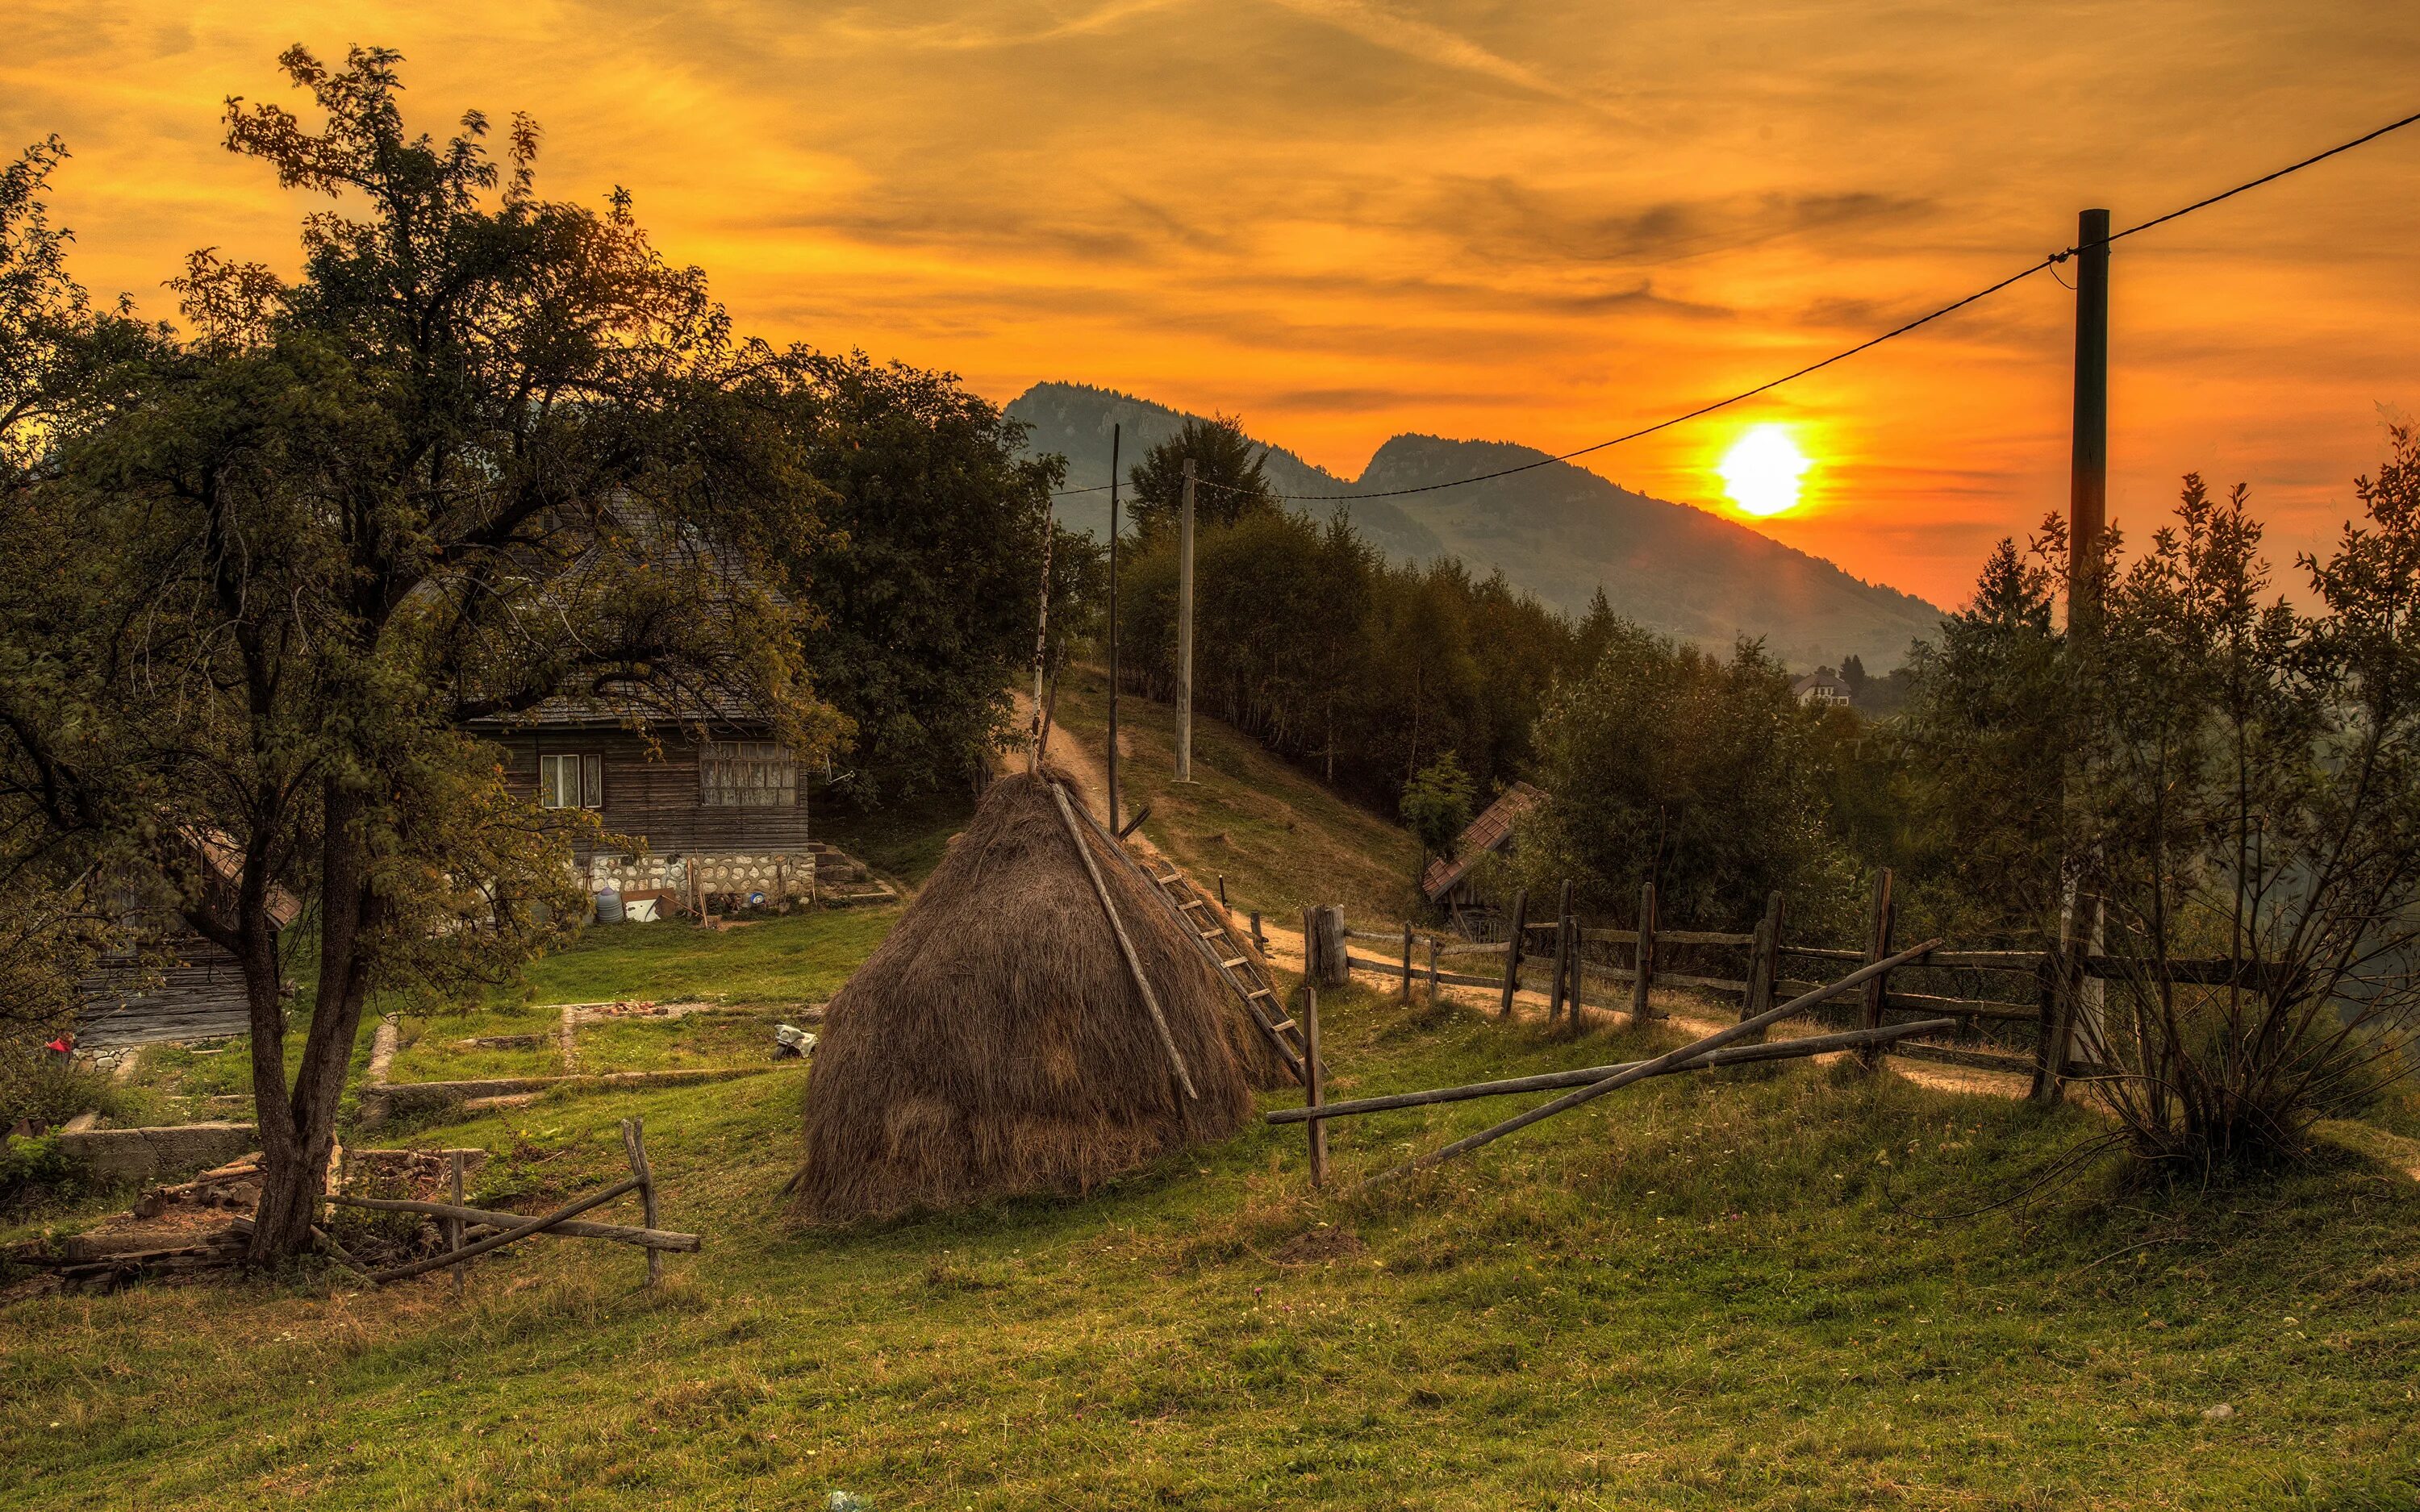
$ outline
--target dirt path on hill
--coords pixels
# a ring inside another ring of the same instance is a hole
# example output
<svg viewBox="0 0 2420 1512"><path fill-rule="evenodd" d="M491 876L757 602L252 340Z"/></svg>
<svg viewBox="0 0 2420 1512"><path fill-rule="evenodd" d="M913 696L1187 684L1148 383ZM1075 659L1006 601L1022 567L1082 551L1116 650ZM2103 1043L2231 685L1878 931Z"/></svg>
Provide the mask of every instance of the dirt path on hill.
<svg viewBox="0 0 2420 1512"><path fill-rule="evenodd" d="M2023 1099L2029 1089L2028 1078L1970 1069L1935 1066L1886 1056L1884 1063L1896 1073L1932 1089ZM1069 731L1054 725L1049 740L1047 760L1069 778L1095 814L1107 813L1107 772L1101 757ZM1304 962L1302 934L1264 919L1264 955L1272 965L1299 975ZM1012 693L1019 735L1010 748L998 753L998 765L1003 772L1022 769L1026 756L1025 733L1031 731L1033 704L1030 694L1018 688ZM1501 1010L1500 989L1439 985L1439 997L1493 1018ZM1514 1020L1543 1024L1546 1019L1547 995L1525 988L1515 992ZM1674 1028L1700 1036L1712 1033L1733 1020L1685 1012L1668 1014L1667 1020ZM1401 970L1376 971L1355 966L1354 980L1374 990L1401 992ZM1628 1013L1583 1004L1582 1016L1592 1026L1610 1027L1624 1020ZM1168 859L1139 828L1126 839L1131 849L1158 859ZM1240 936L1248 931L1249 918L1230 909L1229 920ZM1413 988L1416 996L1428 992L1416 962ZM1825 1061L1847 1052L1813 1058Z"/></svg>
<svg viewBox="0 0 2420 1512"><path fill-rule="evenodd" d="M1108 784L1106 764L1100 755L1064 728L1054 724L1049 735L1047 757L1051 765L1066 776L1095 817L1108 817ZM1024 770L1034 706L1030 693L1019 688L1011 690L1017 733L1008 748L995 752L995 766L1002 773ZM1166 859L1139 827L1125 839L1129 847L1144 855Z"/></svg>

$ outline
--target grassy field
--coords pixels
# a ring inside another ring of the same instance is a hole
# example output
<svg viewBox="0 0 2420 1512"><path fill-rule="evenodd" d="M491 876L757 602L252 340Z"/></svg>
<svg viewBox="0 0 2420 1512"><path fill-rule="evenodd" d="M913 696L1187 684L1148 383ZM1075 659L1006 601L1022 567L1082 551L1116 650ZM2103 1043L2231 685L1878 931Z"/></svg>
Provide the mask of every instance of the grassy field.
<svg viewBox="0 0 2420 1512"><path fill-rule="evenodd" d="M1971 1219L1943 1216L2018 1191L2035 1166L2092 1131L2090 1119L1808 1066L1653 1082L1505 1141L1436 1176L1373 1198L1308 1189L1298 1131L1256 1129L1073 1200L1032 1200L845 1232L799 1231L782 1212L802 1079L797 1072L681 1091L562 1098L415 1137L498 1150L483 1184L534 1208L611 1180L621 1168L614 1119L643 1113L671 1225L708 1236L651 1297L635 1251L536 1243L479 1265L460 1304L438 1277L366 1294L301 1281L22 1303L0 1316L0 1506L204 1507L308 1498L314 1507L795 1507L849 1489L878 1508L1311 1505L1355 1507L2388 1507L2420 1498L2418 1186L2350 1153L2261 1185L2204 1196L2117 1192L2104 1173ZM1561 1043L1464 1011L1431 1013L1358 991L1323 997L1337 1096L1623 1057L1662 1040L1623 1031ZM1338 1185L1508 1111L1470 1103L1340 1125ZM834 933L796 951L803 973L844 971L864 940Z"/></svg>
<svg viewBox="0 0 2420 1512"><path fill-rule="evenodd" d="M800 1230L782 1209L807 1071L678 1089L565 1096L409 1137L493 1149L479 1191L535 1211L622 1174L616 1119L644 1115L668 1225L707 1236L651 1295L636 1251L541 1240L478 1263L459 1303L438 1276L366 1293L309 1278L25 1301L0 1313L0 1507L209 1508L305 1500L315 1508L820 1508L839 1489L877 1508L2383 1508L2420 1505L2420 1190L2394 1132L2348 1125L2307 1168L2209 1193L2130 1189L2100 1167L2016 1201L2040 1169L2100 1128L2092 1117L1805 1064L1650 1082L1513 1136L1419 1181L1355 1196L1354 1180L1523 1105L1470 1103L1340 1123L1329 1191L1308 1187L1299 1129L1254 1128L1074 1199L1032 1199L842 1231ZM818 914L712 935L673 926L599 932L534 965L523 990L422 1026L423 1037L545 1031L560 1001L723 996L748 1010L708 1021L591 1026L582 1042L628 1058L751 1051L762 1016L830 995L897 914ZM1321 998L1335 1097L1625 1058L1673 1041L1668 1029L1606 1031L1576 1041L1357 989ZM1297 883L1342 898L1333 859L1294 873L1246 845L1229 887L1264 908ZM1291 809L1332 859L1369 819L1311 791ZM1171 851L1205 843L1217 778L1161 831ZM175 1072L198 1093L215 1072L181 1062ZM1208 765L1275 780L1233 753Z"/></svg>
<svg viewBox="0 0 2420 1512"><path fill-rule="evenodd" d="M1206 886L1224 874L1232 905L1289 922L1308 904L1342 903L1356 921L1401 919L1413 905L1418 845L1402 827L1341 797L1224 723L1199 716L1194 722L1194 784L1173 782L1173 708L1127 695L1120 700L1122 804L1129 817L1146 802L1152 810L1142 832ZM1056 708L1058 721L1096 755L1106 749L1106 679L1096 669L1072 668L1062 677Z"/></svg>

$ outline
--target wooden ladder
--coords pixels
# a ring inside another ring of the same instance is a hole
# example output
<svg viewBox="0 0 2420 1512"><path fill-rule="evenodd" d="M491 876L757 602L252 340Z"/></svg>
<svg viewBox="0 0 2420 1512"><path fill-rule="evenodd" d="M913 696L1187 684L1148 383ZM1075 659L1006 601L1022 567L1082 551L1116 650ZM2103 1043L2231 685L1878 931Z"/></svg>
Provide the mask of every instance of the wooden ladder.
<svg viewBox="0 0 2420 1512"><path fill-rule="evenodd" d="M1101 838L1118 859L1145 879L1246 1009L1299 1085L1304 1081L1304 1052L1299 1028L1291 1017L1283 1016L1279 993L1257 959L1236 935L1225 913L1200 893L1172 864L1164 875L1136 856L1081 801L1070 805Z"/></svg>
<svg viewBox="0 0 2420 1512"><path fill-rule="evenodd" d="M1140 868L1266 1036L1298 1083L1303 1082L1305 1048L1297 1023L1291 1017L1282 1017L1280 995L1259 961L1236 934L1227 913L1202 894L1180 871L1171 866L1164 876L1144 863Z"/></svg>

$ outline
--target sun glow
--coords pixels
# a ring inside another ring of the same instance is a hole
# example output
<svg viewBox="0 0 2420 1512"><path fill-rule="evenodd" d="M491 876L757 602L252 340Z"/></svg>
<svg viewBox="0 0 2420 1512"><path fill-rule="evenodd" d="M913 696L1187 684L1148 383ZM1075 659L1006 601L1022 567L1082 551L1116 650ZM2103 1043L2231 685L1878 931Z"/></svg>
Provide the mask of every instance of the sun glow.
<svg viewBox="0 0 2420 1512"><path fill-rule="evenodd" d="M1799 449L1788 426L1769 423L1750 427L1728 451L1716 470L1733 504L1745 513L1761 517L1781 515L1800 503L1802 479L1813 464Z"/></svg>

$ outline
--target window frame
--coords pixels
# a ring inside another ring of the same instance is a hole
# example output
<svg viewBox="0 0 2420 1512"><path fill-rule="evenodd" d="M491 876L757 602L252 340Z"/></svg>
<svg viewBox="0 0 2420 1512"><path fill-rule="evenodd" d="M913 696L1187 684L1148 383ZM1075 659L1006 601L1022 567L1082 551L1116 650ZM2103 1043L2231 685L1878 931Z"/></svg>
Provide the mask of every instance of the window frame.
<svg viewBox="0 0 2420 1512"><path fill-rule="evenodd" d="M600 752L539 752L538 759L537 794L540 808L548 810L600 810L604 805L603 758ZM567 770L573 792L566 794L564 774Z"/></svg>

